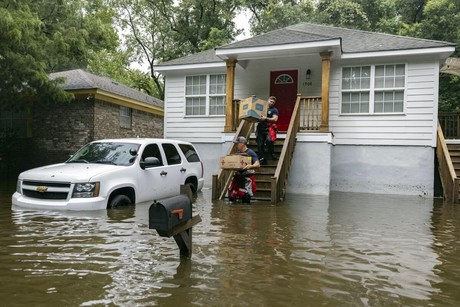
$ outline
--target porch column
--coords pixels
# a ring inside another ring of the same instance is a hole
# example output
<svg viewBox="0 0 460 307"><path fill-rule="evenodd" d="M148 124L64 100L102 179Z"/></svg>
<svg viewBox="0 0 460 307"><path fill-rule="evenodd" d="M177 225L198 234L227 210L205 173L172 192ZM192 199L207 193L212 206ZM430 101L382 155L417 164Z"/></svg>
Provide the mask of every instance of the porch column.
<svg viewBox="0 0 460 307"><path fill-rule="evenodd" d="M329 132L329 93L330 71L330 58L333 52L321 52L320 55L322 58L322 95L321 93L322 99L322 109L321 120L320 131L325 132Z"/></svg>
<svg viewBox="0 0 460 307"><path fill-rule="evenodd" d="M232 132L233 107L234 85L235 72L235 68L237 61L236 59L226 59L226 65L227 69L226 70L226 114L225 121L224 132Z"/></svg>

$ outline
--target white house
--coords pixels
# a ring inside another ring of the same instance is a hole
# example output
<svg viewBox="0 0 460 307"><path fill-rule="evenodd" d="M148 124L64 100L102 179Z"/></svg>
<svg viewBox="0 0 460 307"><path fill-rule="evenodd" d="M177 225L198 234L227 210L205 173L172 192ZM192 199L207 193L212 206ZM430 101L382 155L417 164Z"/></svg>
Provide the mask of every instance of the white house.
<svg viewBox="0 0 460 307"><path fill-rule="evenodd" d="M211 174L219 172L218 157L226 153L235 134L232 124L233 109L232 101L254 95L265 100L271 95L277 96L277 106L280 112L279 123L282 131L287 130L297 95L319 97L321 126L318 130L301 129L297 134L292 166L288 177L287 192L328 195L330 191L342 191L433 196L438 98L438 79L440 67L456 47L453 43L413 38L305 23L301 23L227 45L157 65L154 68L165 76L165 138L186 140L195 143L205 161L206 184L210 184Z"/></svg>

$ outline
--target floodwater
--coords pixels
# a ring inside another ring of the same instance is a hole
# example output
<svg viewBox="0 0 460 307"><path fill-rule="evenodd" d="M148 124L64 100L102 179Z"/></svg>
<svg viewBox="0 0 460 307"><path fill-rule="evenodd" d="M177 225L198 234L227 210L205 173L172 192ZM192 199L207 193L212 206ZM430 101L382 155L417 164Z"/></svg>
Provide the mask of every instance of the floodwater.
<svg viewBox="0 0 460 307"><path fill-rule="evenodd" d="M36 211L12 209L10 199L14 184L2 184L0 196L0 296L3 306L459 306L460 299L460 206L418 197L374 195L350 193L334 193L329 197L289 194L284 203L274 206L264 203L230 205L223 201L211 202L211 190L205 189L199 195L193 209L203 220L193 228L193 254L190 260L180 259L179 250L173 238L163 238L148 227L148 204L120 210L89 212Z"/></svg>

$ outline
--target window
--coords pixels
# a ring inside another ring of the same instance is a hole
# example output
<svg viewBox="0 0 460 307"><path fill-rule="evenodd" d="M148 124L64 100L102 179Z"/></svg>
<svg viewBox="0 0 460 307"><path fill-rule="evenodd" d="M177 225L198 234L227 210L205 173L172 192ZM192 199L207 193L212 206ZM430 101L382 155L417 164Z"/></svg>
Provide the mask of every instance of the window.
<svg viewBox="0 0 460 307"><path fill-rule="evenodd" d="M342 99L341 112L344 113L399 113L404 111L405 71L405 64L391 65L377 65L357 67L344 67L342 70Z"/></svg>
<svg viewBox="0 0 460 307"><path fill-rule="evenodd" d="M120 107L120 127L125 128L131 128L132 118L132 109L127 107L121 106Z"/></svg>
<svg viewBox="0 0 460 307"><path fill-rule="evenodd" d="M275 81L275 84L292 84L294 81L290 75L286 74L282 74L278 76Z"/></svg>
<svg viewBox="0 0 460 307"><path fill-rule="evenodd" d="M189 76L186 77L186 101L185 114L188 116L192 116L196 115L201 116L225 115L225 102L226 98L225 94L226 82L226 74L219 74L217 75L211 75Z"/></svg>
<svg viewBox="0 0 460 307"><path fill-rule="evenodd" d="M168 165L173 165L182 163L181 162L181 158L177 149L173 144L169 144L165 143L166 144L162 144L163 149L167 160Z"/></svg>
<svg viewBox="0 0 460 307"><path fill-rule="evenodd" d="M162 166L163 164L162 158L161 155L160 150L157 144L150 144L146 146L143 152L141 158L143 162L147 157L154 157L158 159L160 163L159 164L158 166Z"/></svg>
<svg viewBox="0 0 460 307"><path fill-rule="evenodd" d="M200 159L195 149L192 145L186 144L179 144L179 146L181 150L184 154L188 162L200 162Z"/></svg>

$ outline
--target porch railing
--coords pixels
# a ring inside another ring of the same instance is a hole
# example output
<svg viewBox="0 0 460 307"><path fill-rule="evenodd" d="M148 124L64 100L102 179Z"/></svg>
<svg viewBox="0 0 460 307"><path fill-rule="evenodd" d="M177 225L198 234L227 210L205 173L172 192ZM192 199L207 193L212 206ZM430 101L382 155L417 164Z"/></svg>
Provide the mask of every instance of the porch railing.
<svg viewBox="0 0 460 307"><path fill-rule="evenodd" d="M299 109L298 109L300 118L299 119L299 130L318 131L320 130L321 122L322 105L321 104L322 101L320 96L301 96L300 99ZM240 124L241 120L239 120L239 107L240 99L234 99L232 107L233 107L232 120L232 131L236 131ZM299 100L299 94L297 98Z"/></svg>
<svg viewBox="0 0 460 307"><path fill-rule="evenodd" d="M296 136L299 130L319 131L321 123L321 97L317 96L302 96L298 94L286 136L282 150L280 154L277 167L274 174L271 178L271 203L275 204L285 197L287 181L292 161L296 140ZM233 171L224 171L220 170L218 174L214 174L212 178L212 200L224 199L228 186L233 175ZM233 105L234 116L232 118L232 127L236 127L235 137L241 135L248 138L253 130L253 123L244 120L240 121L238 118L239 104L239 100L234 100ZM234 154L236 151L236 145L232 144L227 154Z"/></svg>
<svg viewBox="0 0 460 307"><path fill-rule="evenodd" d="M439 112L438 117L438 121L444 134L445 139L449 139L460 138L460 112Z"/></svg>
<svg viewBox="0 0 460 307"><path fill-rule="evenodd" d="M296 140L296 136L300 126L301 110L300 106L304 104L306 98L301 98L301 94L298 94L287 132L283 147L280 155L275 173L271 179L271 203L275 204L285 197L288 176L292 161Z"/></svg>
<svg viewBox="0 0 460 307"><path fill-rule="evenodd" d="M439 164L439 171L444 192L444 198L449 202L459 203L459 179L457 176L445 141L443 132L440 124L438 122L437 135L437 142L436 153Z"/></svg>
<svg viewBox="0 0 460 307"><path fill-rule="evenodd" d="M301 130L320 130L321 122L321 115L322 111L321 98L320 96L304 96L300 98L300 102L299 109L300 113L299 128Z"/></svg>

